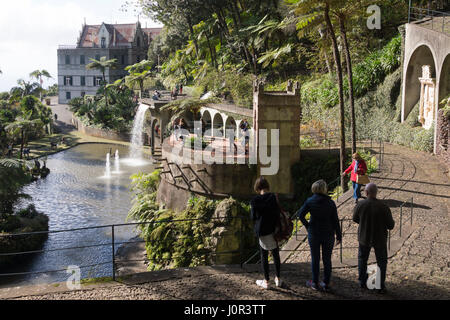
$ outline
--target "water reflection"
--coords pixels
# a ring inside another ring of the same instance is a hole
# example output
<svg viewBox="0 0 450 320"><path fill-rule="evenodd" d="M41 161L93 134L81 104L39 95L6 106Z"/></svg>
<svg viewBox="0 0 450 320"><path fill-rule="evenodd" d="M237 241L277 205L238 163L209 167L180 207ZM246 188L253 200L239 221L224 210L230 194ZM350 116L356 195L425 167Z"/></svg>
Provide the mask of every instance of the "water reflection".
<svg viewBox="0 0 450 320"><path fill-rule="evenodd" d="M25 187L23 191L32 196L32 200L22 201L21 207L33 203L39 211L46 213L49 217L49 230L58 230L124 223L128 212L131 207L130 175L140 172L150 172L155 169L150 158L140 166L129 166L119 158L117 154L128 154L128 147L117 145L112 147L117 151L114 158L114 169L109 178L105 178L105 154L109 153L112 145L104 144L83 144L66 151L55 154L48 157L47 164L51 171L50 175L45 179L37 181ZM81 269L82 278L89 277L110 276L112 268L110 261L112 253L111 238L111 228L90 229L71 232L51 233L42 250L50 250L78 246L78 247L98 245L90 248L47 252L33 255L26 261L9 272L22 272L51 270L65 270L68 265L87 266ZM43 282L67 281L69 275L64 271L54 273L30 276L23 276L15 278L13 282L21 285ZM134 227L120 227L114 230L116 242L126 241L135 235ZM98 263L104 263L99 266L92 266ZM0 279L4 283L5 279Z"/></svg>

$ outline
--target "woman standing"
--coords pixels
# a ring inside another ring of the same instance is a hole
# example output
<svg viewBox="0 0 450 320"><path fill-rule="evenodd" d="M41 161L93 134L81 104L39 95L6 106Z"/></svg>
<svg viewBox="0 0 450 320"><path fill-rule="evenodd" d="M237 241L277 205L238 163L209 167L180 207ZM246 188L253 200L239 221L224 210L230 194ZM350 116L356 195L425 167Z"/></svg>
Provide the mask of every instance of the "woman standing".
<svg viewBox="0 0 450 320"><path fill-rule="evenodd" d="M277 287L282 287L282 282L280 278L280 258L278 244L274 238L275 227L279 218L280 212L276 195L269 192L269 184L265 178L261 177L255 181L254 190L259 194L251 200L251 217L254 222L255 220L255 232L259 240L261 260L262 267L265 279L256 281L257 285L265 289L269 289L269 273L268 252L271 251L275 263L276 271L275 283Z"/></svg>
<svg viewBox="0 0 450 320"><path fill-rule="evenodd" d="M365 162L358 153L354 153L352 156L353 161L352 162L350 166L341 174L343 175L347 175L350 171L351 173L351 179L353 186L353 197L355 201L355 203L358 203L358 199L361 198L361 184L356 183L358 182L357 177L359 175L365 175L367 171L367 166Z"/></svg>
<svg viewBox="0 0 450 320"><path fill-rule="evenodd" d="M311 189L314 195L307 199L301 208L296 214L308 231L308 241L310 246L311 256L312 280L307 281L307 286L314 290L318 290L320 286L325 291L329 290L332 266L331 259L336 234L336 246L340 243L342 239L341 231L335 203L327 194L327 185L324 180L320 180L313 183ZM322 257L324 268L324 281L319 284L320 258L320 249L322 249ZM305 217L307 213L311 213L309 223Z"/></svg>

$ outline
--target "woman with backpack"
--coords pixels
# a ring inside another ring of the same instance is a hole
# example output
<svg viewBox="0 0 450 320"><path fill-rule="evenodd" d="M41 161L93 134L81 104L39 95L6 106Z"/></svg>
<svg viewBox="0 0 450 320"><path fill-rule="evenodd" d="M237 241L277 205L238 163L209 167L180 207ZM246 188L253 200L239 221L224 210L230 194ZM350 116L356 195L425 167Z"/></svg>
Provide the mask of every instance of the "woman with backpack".
<svg viewBox="0 0 450 320"><path fill-rule="evenodd" d="M251 200L251 217L254 222L255 220L255 227L254 229L259 241L262 269L263 269L265 279L256 281L257 285L265 289L269 289L269 273L268 252L271 251L275 263L276 271L275 284L278 288L282 286L282 282L280 278L280 258L278 244L274 237L275 230L280 217L280 210L276 195L269 192L270 187L268 181L263 177L259 177L256 181L254 187L255 192L259 194Z"/></svg>
<svg viewBox="0 0 450 320"><path fill-rule="evenodd" d="M335 203L328 195L327 185L324 180L320 180L313 183L311 188L313 195L307 199L301 208L296 214L306 228L308 233L308 241L310 246L311 256L312 280L307 281L306 285L314 290L322 289L327 292L330 288L330 282L332 266L331 258L336 235L336 246L342 241L342 235ZM324 280L319 284L320 258L320 252L322 248L322 257L324 268ZM307 213L310 213L310 219L308 222L305 217Z"/></svg>

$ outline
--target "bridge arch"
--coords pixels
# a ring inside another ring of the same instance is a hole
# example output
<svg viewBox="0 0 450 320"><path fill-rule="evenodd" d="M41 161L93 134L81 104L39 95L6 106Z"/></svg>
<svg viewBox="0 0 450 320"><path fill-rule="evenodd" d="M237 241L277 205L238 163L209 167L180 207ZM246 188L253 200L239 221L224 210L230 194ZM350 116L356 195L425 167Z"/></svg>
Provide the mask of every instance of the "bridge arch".
<svg viewBox="0 0 450 320"><path fill-rule="evenodd" d="M443 63L442 65L440 77L439 82L439 103L450 94L450 52L445 58Z"/></svg>
<svg viewBox="0 0 450 320"><path fill-rule="evenodd" d="M235 120L232 116L227 116L225 122L225 137L227 137L227 130L231 130L231 128L234 132L234 137L237 137L237 124Z"/></svg>
<svg viewBox="0 0 450 320"><path fill-rule="evenodd" d="M211 130L212 128L212 119L211 112L207 109L201 109L201 112L202 118L204 122L205 128L202 129L204 130Z"/></svg>
<svg viewBox="0 0 450 320"><path fill-rule="evenodd" d="M421 84L419 78L422 77L422 65L431 65L431 77L439 81L440 67L437 63L436 55L429 44L422 42L416 46L407 59L405 59L406 62L404 71L403 88L402 121L405 121L415 105L419 102L420 98Z"/></svg>
<svg viewBox="0 0 450 320"><path fill-rule="evenodd" d="M212 126L213 130L213 136L223 137L224 135L224 127L225 123L224 118L220 112L216 112L213 118Z"/></svg>

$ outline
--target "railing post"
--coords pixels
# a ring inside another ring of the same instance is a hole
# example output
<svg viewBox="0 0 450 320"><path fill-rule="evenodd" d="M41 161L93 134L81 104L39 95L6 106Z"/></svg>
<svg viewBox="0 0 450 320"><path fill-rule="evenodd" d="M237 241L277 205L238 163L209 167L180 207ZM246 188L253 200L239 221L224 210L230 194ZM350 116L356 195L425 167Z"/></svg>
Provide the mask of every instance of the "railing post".
<svg viewBox="0 0 450 320"><path fill-rule="evenodd" d="M409 4L408 17L408 23L410 23L411 11L411 0L409 0Z"/></svg>
<svg viewBox="0 0 450 320"><path fill-rule="evenodd" d="M240 216L241 223L240 226L240 264L241 270L243 267L243 216Z"/></svg>
<svg viewBox="0 0 450 320"><path fill-rule="evenodd" d="M399 233L400 238L402 235L402 213L403 203L400 208L400 220Z"/></svg>
<svg viewBox="0 0 450 320"><path fill-rule="evenodd" d="M113 281L117 280L115 278L115 242L114 229L114 225L110 226L112 227L112 277Z"/></svg>
<svg viewBox="0 0 450 320"><path fill-rule="evenodd" d="M390 251L391 236L391 230L388 230L388 250Z"/></svg>
<svg viewBox="0 0 450 320"><path fill-rule="evenodd" d="M342 236L340 244L340 261L342 264L343 260L342 254L343 248L343 218L341 221L341 232Z"/></svg>

